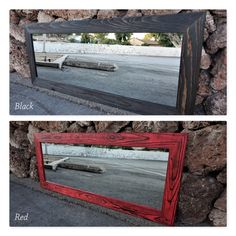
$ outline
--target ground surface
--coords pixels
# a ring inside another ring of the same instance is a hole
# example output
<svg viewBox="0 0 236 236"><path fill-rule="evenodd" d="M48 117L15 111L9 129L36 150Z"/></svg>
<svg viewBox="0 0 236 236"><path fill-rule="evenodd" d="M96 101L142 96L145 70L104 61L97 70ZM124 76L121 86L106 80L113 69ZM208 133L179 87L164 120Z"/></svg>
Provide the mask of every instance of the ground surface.
<svg viewBox="0 0 236 236"><path fill-rule="evenodd" d="M46 89L40 88L32 85L30 80L22 78L19 74L15 73L10 73L10 114L13 115L107 115L111 114L115 115L134 114L129 112L107 106L97 103L84 100L53 91ZM21 103L25 105L32 103L33 105L33 109L25 110L20 109L16 110L16 103Z"/></svg>
<svg viewBox="0 0 236 236"><path fill-rule="evenodd" d="M77 57L81 60L84 60L94 62L103 62L112 64L116 64L119 68L117 71L113 72L89 69L64 66L62 70L46 67L37 67L39 77L45 78L51 81L63 83L97 90L126 97L162 104L171 106L175 106L176 104L180 58L176 57L161 57L139 56L118 55L102 54L74 54L69 56Z"/></svg>
<svg viewBox="0 0 236 236"><path fill-rule="evenodd" d="M19 179L11 175L10 190L10 226L159 226L158 224L139 218L120 213L106 208L101 207L78 200L63 196L43 189L39 187L39 183L33 181L29 179ZM23 215L29 213L27 221L21 221L15 220L16 213Z"/></svg>
<svg viewBox="0 0 236 236"><path fill-rule="evenodd" d="M101 174L75 170L60 168L56 171L50 170L46 170L46 178L48 181L57 183L84 190L106 196L120 199L126 201L148 206L161 210L167 166L167 162L159 161L122 159L108 158L69 157L71 158L65 162L70 163L84 165L89 166L87 165L98 167L105 171Z"/></svg>

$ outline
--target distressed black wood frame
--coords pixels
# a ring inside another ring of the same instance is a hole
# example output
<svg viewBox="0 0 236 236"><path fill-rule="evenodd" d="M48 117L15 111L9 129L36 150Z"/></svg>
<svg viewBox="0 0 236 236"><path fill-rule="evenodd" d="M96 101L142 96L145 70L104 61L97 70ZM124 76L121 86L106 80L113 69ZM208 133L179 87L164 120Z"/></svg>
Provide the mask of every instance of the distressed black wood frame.
<svg viewBox="0 0 236 236"><path fill-rule="evenodd" d="M32 83L37 86L46 88L88 100L133 112L138 114L149 115L164 115L193 114L198 83L199 70L202 50L204 24L205 20L205 12L197 12L193 13L181 13L172 15L132 17L127 17L107 19L100 20L96 19L92 19L76 21L69 21L45 23L35 23L27 25L25 28L27 51L29 59ZM39 33L87 33L111 33L114 32L154 32L183 33L180 67L176 107L173 107L126 97L91 89L49 81L43 78L39 78L37 74L32 35Z"/></svg>

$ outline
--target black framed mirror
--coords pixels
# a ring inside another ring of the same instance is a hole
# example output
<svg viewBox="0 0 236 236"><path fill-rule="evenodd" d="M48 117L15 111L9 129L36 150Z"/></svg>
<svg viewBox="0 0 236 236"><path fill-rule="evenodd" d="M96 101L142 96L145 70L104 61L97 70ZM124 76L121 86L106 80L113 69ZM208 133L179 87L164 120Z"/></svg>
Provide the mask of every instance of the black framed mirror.
<svg viewBox="0 0 236 236"><path fill-rule="evenodd" d="M203 29L205 18L205 13L200 12L196 13L184 13L173 15L156 16L128 17L100 20L94 19L88 20L30 24L26 26L26 39L33 85L46 88L88 100L140 114L164 115L173 114L192 114L195 101L203 37ZM169 44L167 38L173 38Z"/></svg>

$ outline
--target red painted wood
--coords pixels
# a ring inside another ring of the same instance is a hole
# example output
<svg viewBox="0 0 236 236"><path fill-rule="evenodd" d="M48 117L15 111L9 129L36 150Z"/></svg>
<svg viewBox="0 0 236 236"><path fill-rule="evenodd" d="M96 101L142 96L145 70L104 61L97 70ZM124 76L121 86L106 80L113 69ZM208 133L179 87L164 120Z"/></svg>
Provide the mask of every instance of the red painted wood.
<svg viewBox="0 0 236 236"><path fill-rule="evenodd" d="M182 173L185 152L187 140L187 134L185 133L124 133L43 133L35 133L34 135L40 183L42 187L59 193L105 207L128 214L144 218L152 221L169 225L173 225L174 221ZM145 206L139 205L121 200L104 196L78 189L46 181L45 176L41 143L73 144L113 145L116 146L158 148L165 148L169 150L169 155L166 179L164 190L162 209L155 209Z"/></svg>

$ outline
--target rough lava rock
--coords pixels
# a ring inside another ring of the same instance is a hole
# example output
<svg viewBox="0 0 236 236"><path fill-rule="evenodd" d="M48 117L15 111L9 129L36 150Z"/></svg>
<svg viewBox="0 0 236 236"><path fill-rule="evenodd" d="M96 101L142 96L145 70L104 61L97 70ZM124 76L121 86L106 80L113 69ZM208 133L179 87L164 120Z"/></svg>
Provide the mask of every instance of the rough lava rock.
<svg viewBox="0 0 236 236"><path fill-rule="evenodd" d="M210 84L213 89L218 91L223 89L226 88L227 80L227 51L225 48L224 50L218 53L215 59L216 62L214 66L211 71L211 73L213 76L213 78Z"/></svg>
<svg viewBox="0 0 236 236"><path fill-rule="evenodd" d="M189 174L183 178L180 193L178 205L177 216L178 221L186 225L192 225L203 222L207 217L211 209L212 203L216 196L220 194L223 188L223 187L215 178L211 177L204 177L196 176Z"/></svg>
<svg viewBox="0 0 236 236"><path fill-rule="evenodd" d="M76 20L83 19L92 18L96 16L98 12L98 10L92 9L88 10L69 10L68 13L68 20Z"/></svg>
<svg viewBox="0 0 236 236"><path fill-rule="evenodd" d="M18 24L20 20L20 18L16 12L15 10L10 10L10 23L14 24Z"/></svg>
<svg viewBox="0 0 236 236"><path fill-rule="evenodd" d="M165 9L161 10L157 9L145 9L140 11L143 13L141 14L146 15L161 15L176 14L178 13L182 10L178 9L169 10Z"/></svg>
<svg viewBox="0 0 236 236"><path fill-rule="evenodd" d="M172 121L137 121L133 121L132 123L132 127L134 132L174 132L178 130L178 122Z"/></svg>
<svg viewBox="0 0 236 236"><path fill-rule="evenodd" d="M25 38L24 29L13 23L10 23L10 36L11 36L18 41L22 43L25 43Z"/></svg>
<svg viewBox="0 0 236 236"><path fill-rule="evenodd" d="M220 183L225 184L226 184L227 180L227 172L225 167L217 176L217 179Z"/></svg>
<svg viewBox="0 0 236 236"><path fill-rule="evenodd" d="M97 19L105 19L117 17L121 17L125 15L127 11L111 10L99 10L97 14Z"/></svg>
<svg viewBox="0 0 236 236"><path fill-rule="evenodd" d="M13 69L14 67L15 71L22 75L25 78L29 78L30 76L30 71L29 67L27 54L26 52L26 48L24 44L20 42L13 38L11 38L10 43L10 63Z"/></svg>
<svg viewBox="0 0 236 236"><path fill-rule="evenodd" d="M28 137L27 136L27 132L26 132L20 128L17 128L13 133L10 138L10 145L16 148L23 148L28 147L29 143Z"/></svg>
<svg viewBox="0 0 236 236"><path fill-rule="evenodd" d="M16 147L11 146L10 151L10 171L15 175L20 178L25 178L29 176L30 160L30 158L28 150L26 149L14 148Z"/></svg>
<svg viewBox="0 0 236 236"><path fill-rule="evenodd" d="M226 95L224 93L220 92L213 94L206 99L204 103L204 105L206 112L207 115L226 115Z"/></svg>
<svg viewBox="0 0 236 236"><path fill-rule="evenodd" d="M25 9L21 10L17 10L15 11L18 15L21 18L25 18L31 21L36 21L37 19L37 17L39 10L29 9Z"/></svg>
<svg viewBox="0 0 236 236"><path fill-rule="evenodd" d="M207 30L209 33L213 33L216 29L216 25L214 21L214 18L209 11L207 11L206 16L205 26Z"/></svg>
<svg viewBox="0 0 236 236"><path fill-rule="evenodd" d="M125 16L127 17L138 16L142 16L142 14L141 10L135 10L129 9Z"/></svg>
<svg viewBox="0 0 236 236"><path fill-rule="evenodd" d="M225 18L227 15L227 11L225 10L211 10L211 12L213 15L217 15L216 16Z"/></svg>
<svg viewBox="0 0 236 236"><path fill-rule="evenodd" d="M200 66L201 69L208 69L210 67L211 63L211 59L210 55L206 53L204 49L202 49L201 61Z"/></svg>
<svg viewBox="0 0 236 236"><path fill-rule="evenodd" d="M39 130L36 126L35 128L32 124L29 124L28 130L27 137L31 145L34 145L34 133L38 133L41 132L40 129Z"/></svg>
<svg viewBox="0 0 236 236"><path fill-rule="evenodd" d="M214 207L222 211L225 211L226 213L226 190L224 190L224 191L221 195L216 201L214 204Z"/></svg>
<svg viewBox="0 0 236 236"><path fill-rule="evenodd" d="M224 48L225 48L227 43L226 34L226 24L220 24L222 25L217 25L217 30L210 35L206 42L207 47L206 49L207 53L211 54L215 54L219 49Z"/></svg>
<svg viewBox="0 0 236 236"><path fill-rule="evenodd" d="M37 161L35 155L33 158L32 156L30 163L29 174L30 178L34 180L35 181L39 181L39 179L37 167Z"/></svg>
<svg viewBox="0 0 236 236"><path fill-rule="evenodd" d="M64 132L68 129L69 125L69 122L67 121L32 121L32 125L37 128L43 130L44 130L48 132Z"/></svg>
<svg viewBox="0 0 236 236"><path fill-rule="evenodd" d="M201 129L210 125L210 122L206 121L184 121L183 120L182 125L184 129L193 130L197 130Z"/></svg>
<svg viewBox="0 0 236 236"><path fill-rule="evenodd" d="M130 122L131 121L101 121L103 122L99 121L94 121L95 127L96 132L119 132L123 127L127 126Z"/></svg>
<svg viewBox="0 0 236 236"><path fill-rule="evenodd" d="M67 132L70 133L85 132L86 131L84 127L80 126L76 121L75 123L73 123L67 128Z"/></svg>
<svg viewBox="0 0 236 236"><path fill-rule="evenodd" d="M226 212L222 211L218 209L215 208L210 212L209 217L209 218L212 222L214 226L226 226L227 222L227 217Z"/></svg>
<svg viewBox="0 0 236 236"><path fill-rule="evenodd" d="M210 84L210 75L208 71L206 70L201 70L200 72L198 86L197 95L204 97L211 95L211 92L209 84Z"/></svg>
<svg viewBox="0 0 236 236"><path fill-rule="evenodd" d="M50 22L54 20L54 17L51 16L47 14L43 11L40 11L38 14L37 19L39 24L40 23L46 23Z"/></svg>
<svg viewBox="0 0 236 236"><path fill-rule="evenodd" d="M182 132L188 132L188 143L186 151L185 160L185 164L188 168L190 173L197 175L206 175L211 172L218 171L222 170L226 164L226 125L213 125L196 131L189 132L189 130L185 130Z"/></svg>

